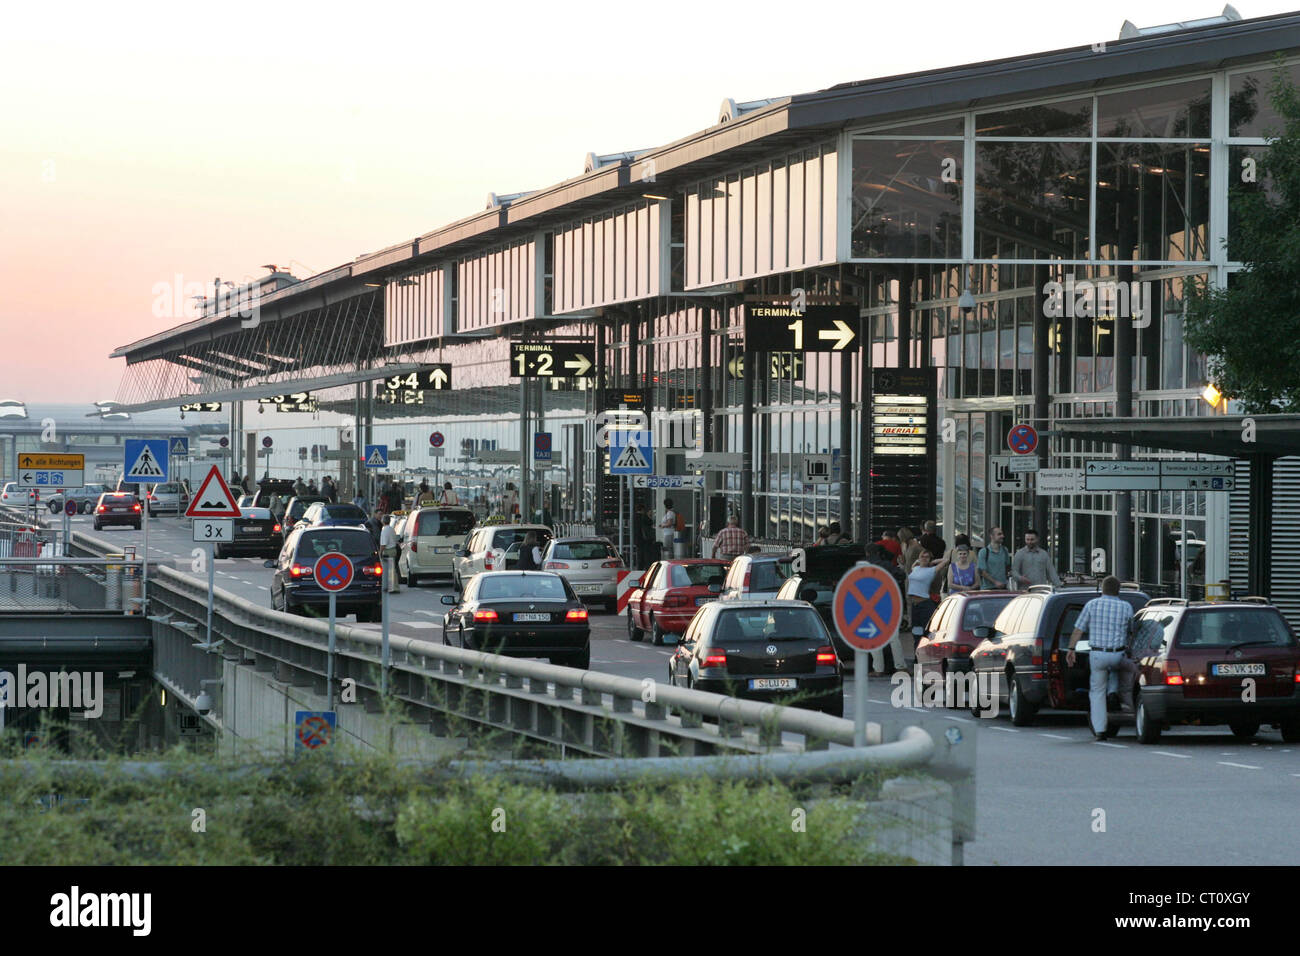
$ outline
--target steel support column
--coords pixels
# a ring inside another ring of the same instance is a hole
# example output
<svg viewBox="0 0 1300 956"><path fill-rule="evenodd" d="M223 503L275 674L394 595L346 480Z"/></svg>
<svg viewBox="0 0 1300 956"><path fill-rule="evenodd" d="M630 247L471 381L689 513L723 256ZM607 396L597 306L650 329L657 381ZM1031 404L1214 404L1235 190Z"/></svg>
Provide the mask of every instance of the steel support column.
<svg viewBox="0 0 1300 956"><path fill-rule="evenodd" d="M1133 415L1133 359L1135 334L1133 317L1116 314L1114 321L1114 376L1116 393L1115 417L1128 418ZM1127 489L1116 492L1115 505L1116 521L1113 547L1114 553L1110 566L1112 572L1124 582L1133 578L1133 495ZM1134 272L1132 265L1120 265L1117 270L1118 281L1122 284L1131 282ZM1126 444L1114 445L1117 460L1127 461L1132 459L1132 447ZM1121 248L1131 248L1121 242Z"/></svg>
<svg viewBox="0 0 1300 956"><path fill-rule="evenodd" d="M1049 426L1050 360L1049 333L1051 321L1044 311L1044 301L1038 300L1035 306L1033 376L1034 426L1041 432ZM1040 542L1048 541L1052 531L1049 521L1049 496L1034 494L1034 529L1039 533ZM1044 265L1034 266L1034 289L1044 289L1049 279L1049 268ZM1037 452L1041 469L1049 464L1049 441L1040 440ZM1051 546L1056 554L1062 546L1061 542L1052 541ZM1010 546L1014 553L1015 545L1013 541ZM945 489L949 496L952 491ZM951 502L951 496L945 500Z"/></svg>
<svg viewBox="0 0 1300 956"><path fill-rule="evenodd" d="M1268 596L1271 589L1271 555L1275 543L1269 538L1272 527L1272 517L1274 456L1255 455L1250 457L1250 477L1248 523L1248 589L1252 595Z"/></svg>
<svg viewBox="0 0 1300 956"><path fill-rule="evenodd" d="M743 354L742 415L742 427L741 516L741 527L753 536L759 536L754 524L755 514L753 491L754 443L754 396L755 368L764 356L747 350Z"/></svg>

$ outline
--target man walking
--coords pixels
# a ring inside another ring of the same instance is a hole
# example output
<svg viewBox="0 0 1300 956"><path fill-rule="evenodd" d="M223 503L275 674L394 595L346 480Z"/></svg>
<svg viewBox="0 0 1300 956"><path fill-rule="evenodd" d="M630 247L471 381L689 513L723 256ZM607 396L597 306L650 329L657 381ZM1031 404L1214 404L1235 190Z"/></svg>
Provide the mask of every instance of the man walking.
<svg viewBox="0 0 1300 956"><path fill-rule="evenodd" d="M749 535L739 525L739 517L733 513L728 516L726 527L718 532L713 545L715 557L723 560L730 561L743 554L747 553L750 545Z"/></svg>
<svg viewBox="0 0 1300 956"><path fill-rule="evenodd" d="M1025 544L1014 556L1012 563L1012 576L1023 588L1033 585L1050 584L1056 587L1061 587L1061 581L1048 552L1038 547L1039 536L1035 530L1029 529L1024 534Z"/></svg>
<svg viewBox="0 0 1300 956"><path fill-rule="evenodd" d="M1011 556L1008 550L1003 547L1004 534L1001 528L995 527L990 530L989 544L979 550L977 560L979 584L981 590L1006 590L1010 582Z"/></svg>
<svg viewBox="0 0 1300 956"><path fill-rule="evenodd" d="M383 561L383 572L388 584L387 589L389 593L400 593L397 569L397 564L400 548L394 525L395 519L391 514L381 529L379 542L381 557Z"/></svg>
<svg viewBox="0 0 1300 956"><path fill-rule="evenodd" d="M1102 580L1102 595L1087 602L1076 621L1066 659L1067 665L1074 666L1076 658L1075 647L1086 632L1090 643L1089 660L1090 675L1089 688L1091 728L1097 740L1103 740L1114 734L1108 727L1107 704L1107 689L1111 671L1118 671L1121 701L1130 711L1133 706L1133 689L1137 666L1127 657L1126 644L1133 612L1130 604L1119 597L1121 581L1112 574Z"/></svg>
<svg viewBox="0 0 1300 956"><path fill-rule="evenodd" d="M676 532L677 516L673 509L673 501L669 498L664 498L665 515L660 523L662 546L661 559L671 559L674 555L674 537Z"/></svg>

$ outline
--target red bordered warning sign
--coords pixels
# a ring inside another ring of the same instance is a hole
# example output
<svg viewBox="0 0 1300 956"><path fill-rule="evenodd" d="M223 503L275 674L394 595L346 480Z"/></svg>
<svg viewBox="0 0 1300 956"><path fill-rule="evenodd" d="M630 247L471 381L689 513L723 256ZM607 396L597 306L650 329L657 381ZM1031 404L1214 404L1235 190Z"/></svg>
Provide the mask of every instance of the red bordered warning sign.
<svg viewBox="0 0 1300 956"><path fill-rule="evenodd" d="M185 517L198 518L237 518L241 514L236 500L220 473L219 467L214 465L201 484L198 491L193 497L185 513Z"/></svg>

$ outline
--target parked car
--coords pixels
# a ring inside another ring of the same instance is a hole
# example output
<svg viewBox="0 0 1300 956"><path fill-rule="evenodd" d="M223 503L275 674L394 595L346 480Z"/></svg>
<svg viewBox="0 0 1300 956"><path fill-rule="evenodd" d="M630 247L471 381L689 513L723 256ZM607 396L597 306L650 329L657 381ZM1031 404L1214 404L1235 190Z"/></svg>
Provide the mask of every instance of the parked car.
<svg viewBox="0 0 1300 956"><path fill-rule="evenodd" d="M137 496L127 492L104 492L98 499L93 515L93 528L97 531L109 526L118 525L127 525L139 530L142 524L142 504Z"/></svg>
<svg viewBox="0 0 1300 956"><path fill-rule="evenodd" d="M947 673L968 673L972 668L971 654L982 640L974 635L977 628L991 627L1007 604L1016 597L1016 592L988 590L956 593L947 596L933 613L917 639L915 654L916 663L923 675L934 673L946 680ZM952 706L952 702L945 698L945 706Z"/></svg>
<svg viewBox="0 0 1300 956"><path fill-rule="evenodd" d="M618 571L625 569L625 564L607 537L570 537L552 539L543 552L543 570L557 572L566 578L580 598L589 604L603 603L609 613L617 613L617 593Z"/></svg>
<svg viewBox="0 0 1300 956"><path fill-rule="evenodd" d="M1252 739L1264 723L1278 727L1285 743L1300 743L1300 648L1295 633L1278 609L1261 599L1232 602L1191 602L1165 598L1153 600L1134 617L1130 652L1138 667L1136 726L1139 743L1156 743L1164 729L1178 724L1227 725L1237 738ZM1086 665L1076 653L1076 666L1063 669L1063 679L1072 691L1082 679L1086 688Z"/></svg>
<svg viewBox="0 0 1300 956"><path fill-rule="evenodd" d="M0 493L0 504L12 508L23 508L39 501L39 492L34 488L23 488L15 481L6 482Z"/></svg>
<svg viewBox="0 0 1300 956"><path fill-rule="evenodd" d="M281 523L268 508L251 506L242 508L240 517L232 522L232 537L230 543L214 545L214 558L224 558L239 554L276 557L285 543Z"/></svg>
<svg viewBox="0 0 1300 956"><path fill-rule="evenodd" d="M819 709L835 716L843 716L843 672L829 634L820 616L808 602L767 600L716 601L701 608L693 618L668 664L668 677L670 684L749 699L780 702Z"/></svg>
<svg viewBox="0 0 1300 956"><path fill-rule="evenodd" d="M663 645L667 634L680 635L685 631L698 608L715 600L720 592L727 562L717 559L672 559L653 563L630 592L627 605L627 624L629 640L639 641L649 632L653 645Z"/></svg>
<svg viewBox="0 0 1300 956"><path fill-rule="evenodd" d="M845 573L864 561L862 547L858 545L831 545L804 549L804 570L782 581L774 596L778 599L806 601L814 606L824 622L841 659L847 669L852 670L850 662L855 660L854 650L839 634L833 618L833 600L836 587ZM768 572L765 566L757 572L758 583L763 584ZM745 587L743 570L737 576L741 591ZM778 575L785 568L779 565L776 569ZM754 579L751 563L751 591Z"/></svg>
<svg viewBox="0 0 1300 956"><path fill-rule="evenodd" d="M457 549L464 546L466 537L474 527L476 518L469 508L457 506L434 506L417 509L408 518L398 560L399 579L413 588L423 576L446 575L455 578L454 563Z"/></svg>
<svg viewBox="0 0 1300 956"><path fill-rule="evenodd" d="M98 501L99 496L109 489L102 483L90 483L80 488L64 489L45 499L45 503L51 513L58 514L64 510L65 499L74 501L76 513L87 514L93 511Z"/></svg>
<svg viewBox="0 0 1300 956"><path fill-rule="evenodd" d="M314 569L317 560L329 552L337 552L347 556L353 567L352 580L345 589L335 593L337 614L355 613L359 622L377 621L381 613L381 586L383 570L373 537L366 529L347 527L313 527L300 526L287 536L283 547L276 559L266 561L264 566L274 570L270 587L271 608L289 613L324 615L328 613L329 595L315 580Z"/></svg>
<svg viewBox="0 0 1300 956"><path fill-rule="evenodd" d="M299 520L307 526L336 525L365 526L367 514L358 506L350 503L331 503L326 500L311 503Z"/></svg>
<svg viewBox="0 0 1300 956"><path fill-rule="evenodd" d="M976 627L972 634L981 641L971 654L972 670L991 675L985 678L997 686L1000 702L1005 700L1011 721L1018 726L1030 726L1039 709L1046 708L1087 712L1088 704L1085 681L1083 695L1078 694L1078 688L1049 680L1049 664L1054 653L1066 654L1074 625L1085 603L1100 595L1099 589L1074 586L1055 589L1047 585L1036 585L1012 599L1001 611L992 627ZM1150 596L1130 586L1124 586L1119 595L1137 611L1147 604ZM1086 665L1086 654L1078 652L1077 656Z"/></svg>
<svg viewBox="0 0 1300 956"><path fill-rule="evenodd" d="M513 569L518 559L518 548L529 531L536 532L543 550L553 535L552 529L546 525L535 524L523 525L503 524L482 526L474 529L462 546L455 550L453 565L453 584L458 592L470 577L485 570L506 570Z"/></svg>
<svg viewBox="0 0 1300 956"><path fill-rule="evenodd" d="M774 599L784 582L793 575L793 560L790 554L741 554L730 563L720 598L725 601L742 600Z"/></svg>
<svg viewBox="0 0 1300 956"><path fill-rule="evenodd" d="M551 663L584 669L590 667L590 628L588 611L570 584L560 575L546 572L490 571L477 574L468 580L461 596L443 595L440 601L449 607L443 622L444 643L465 648L518 657L546 657Z"/></svg>

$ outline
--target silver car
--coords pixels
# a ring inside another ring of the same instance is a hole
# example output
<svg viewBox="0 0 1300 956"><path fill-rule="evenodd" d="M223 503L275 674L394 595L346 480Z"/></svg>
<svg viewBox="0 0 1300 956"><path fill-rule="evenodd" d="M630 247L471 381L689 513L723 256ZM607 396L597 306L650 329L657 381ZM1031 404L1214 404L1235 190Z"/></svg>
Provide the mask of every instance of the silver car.
<svg viewBox="0 0 1300 956"><path fill-rule="evenodd" d="M153 486L150 492L150 516L162 512L175 513L180 516L189 506L189 496L182 484L178 482L167 482Z"/></svg>
<svg viewBox="0 0 1300 956"><path fill-rule="evenodd" d="M567 579L580 599L589 604L604 603L609 613L617 613L617 592L619 572L627 568L608 537L571 537L553 539L543 552L543 570L556 572Z"/></svg>

